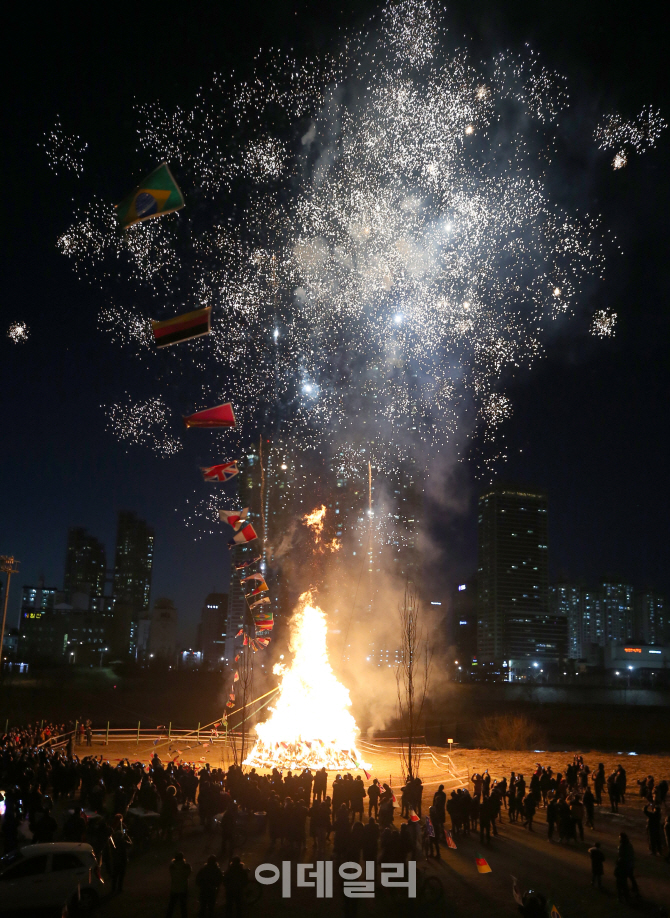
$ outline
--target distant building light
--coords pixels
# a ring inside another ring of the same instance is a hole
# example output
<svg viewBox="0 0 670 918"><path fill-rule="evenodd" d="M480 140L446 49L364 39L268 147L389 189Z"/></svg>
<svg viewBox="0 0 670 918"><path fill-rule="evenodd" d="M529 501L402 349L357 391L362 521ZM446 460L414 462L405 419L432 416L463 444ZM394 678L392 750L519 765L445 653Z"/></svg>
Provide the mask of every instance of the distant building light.
<svg viewBox="0 0 670 918"><path fill-rule="evenodd" d="M458 591L464 591L467 589L467 585L465 584L461 584L459 585L458 586Z"/></svg>
<svg viewBox="0 0 670 918"><path fill-rule="evenodd" d="M651 648L648 652L651 654L662 654L662 651L660 650L651 650Z"/></svg>
<svg viewBox="0 0 670 918"><path fill-rule="evenodd" d="M466 620L460 620L459 623L459 625L466 625L468 624Z"/></svg>
<svg viewBox="0 0 670 918"><path fill-rule="evenodd" d="M435 601L431 601L431 603L430 604L434 606L441 606L442 604L441 602Z"/></svg>

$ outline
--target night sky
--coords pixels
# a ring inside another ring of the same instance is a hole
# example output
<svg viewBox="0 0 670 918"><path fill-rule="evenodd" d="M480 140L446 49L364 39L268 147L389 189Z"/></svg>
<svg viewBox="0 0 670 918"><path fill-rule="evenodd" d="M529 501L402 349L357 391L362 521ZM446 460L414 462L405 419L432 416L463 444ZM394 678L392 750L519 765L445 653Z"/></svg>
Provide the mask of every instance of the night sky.
<svg viewBox="0 0 670 918"><path fill-rule="evenodd" d="M189 106L195 91L217 71L248 75L258 48L275 46L307 55L336 43L338 31L366 21L377 7L370 2L208 4L155 7L151 18L119 12L117 7L78 13L64 5L52 7L36 21L26 5L7 26L16 59L4 87L2 317L0 325L2 503L0 513L0 552L17 556L22 571L14 581L8 622L16 623L21 583L33 584L42 573L48 585L61 586L68 525L84 525L105 543L112 566L117 510L133 509L157 528L152 596L172 597L182 618L184 640L190 641L206 592L227 589L226 535L195 541L175 510L198 482L197 466L209 456L201 433L175 458L165 459L139 447L127 450L106 432L102 406L133 385L126 362L96 327L100 291L79 280L67 259L56 252L56 237L71 223L71 179L62 182L49 168L41 144L59 113L66 131L91 141L106 155L78 181L92 184L91 195L117 202L128 189L126 177L140 167L135 150L133 103L154 101ZM588 579L612 575L670 592L667 545L670 502L667 483L669 366L668 361L668 155L670 131L665 132L656 150L631 158L627 168L613 174L606 155L593 164L575 163L571 181L589 188L585 206L601 213L624 249L624 256L610 256L605 282L590 289L593 306L614 308L620 316L615 339L598 340L586 335L584 322L565 323L547 345L547 358L516 378L508 389L515 411L505 430L508 459L503 477L543 486L550 495L550 560L553 575ZM670 121L665 35L651 9L600 2L510 4L479 3L475 13L462 1L447 8L455 45L467 34L475 57L531 43L547 65L564 73L586 104L632 117L650 102ZM474 570L476 542L475 498L482 483L473 464L462 466L456 485L465 513L449 513L433 527L445 550L440 590ZM30 325L30 341L18 346L6 339L7 326L18 319Z"/></svg>

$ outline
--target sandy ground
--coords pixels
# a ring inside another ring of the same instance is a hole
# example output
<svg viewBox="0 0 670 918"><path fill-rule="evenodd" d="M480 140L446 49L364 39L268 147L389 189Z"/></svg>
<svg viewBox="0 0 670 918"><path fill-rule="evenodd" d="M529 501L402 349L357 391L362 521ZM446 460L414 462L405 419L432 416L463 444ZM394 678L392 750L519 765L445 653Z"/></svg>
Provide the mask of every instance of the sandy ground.
<svg viewBox="0 0 670 918"><path fill-rule="evenodd" d="M650 773L670 779L670 757L608 755L586 750L582 754L592 769L602 761L608 771L623 761L632 791L616 816L606 806L596 810L595 830L586 830L585 841L563 845L547 839L544 811L539 809L532 834L519 824L510 825L504 812L498 835L488 847L481 845L476 834L458 841L458 851L442 850L442 859L420 862L420 870L439 877L445 890L444 902L437 906L393 898L379 890L374 899L358 901L357 917L435 915L447 918L486 918L519 915L511 895L512 874L518 878L522 887L538 889L557 904L561 918L616 918L635 911L650 915L670 914L670 863L649 854L645 836L642 802L637 795L636 779ZM196 871L211 853L218 854L219 842L217 835L206 835L196 819L177 844L161 843L132 859L123 895L105 901L98 912L101 918L147 918L165 915L169 888L168 864L178 846ZM529 775L537 761L562 772L574 753L507 752L457 749L451 754L456 765L470 774L488 768L494 778L516 771ZM337 889L333 900L317 900L313 889L295 889L295 878L291 898L282 900L280 886L264 887L263 898L246 913L291 918L297 915L326 917L346 915L345 900ZM636 872L642 895L641 901L627 905L617 903L613 873L618 835L623 829L629 834L636 852ZM249 868L265 862L279 864L283 856L267 850L267 836L250 839L239 853ZM132 760L147 760L154 748L153 743L130 744L104 748L95 745L91 751L114 760L126 755ZM603 893L590 887L590 869L587 848L599 839L606 857ZM365 752L373 774L385 780L400 773L398 756L383 750L372 754ZM228 763L219 750L193 746L191 750L181 750L194 762L204 758L215 766ZM433 760L424 762L423 774L429 795L438 778ZM482 851L493 871L481 876L475 868L475 852ZM197 915L196 894L192 888L188 915ZM309 850L297 860L305 864L312 861ZM156 747L162 758L167 758L167 746ZM219 901L215 915L224 916L224 905ZM445 755L449 750L434 750Z"/></svg>

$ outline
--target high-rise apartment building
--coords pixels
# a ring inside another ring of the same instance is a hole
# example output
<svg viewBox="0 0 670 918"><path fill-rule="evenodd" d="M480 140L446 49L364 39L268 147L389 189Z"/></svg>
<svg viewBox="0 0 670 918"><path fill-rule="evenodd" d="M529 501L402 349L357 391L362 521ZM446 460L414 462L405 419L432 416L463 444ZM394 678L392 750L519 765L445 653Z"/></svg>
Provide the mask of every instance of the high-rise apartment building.
<svg viewBox="0 0 670 918"><path fill-rule="evenodd" d="M271 442L266 438L250 447L240 462L236 507L250 507L249 518L258 533L259 541L234 548L228 609L226 660L232 661L245 608L244 593L235 564L260 553L259 569L266 575L270 605L265 607L275 615L275 635L281 632L282 624L292 611L301 593L313 586L319 585L318 601L328 614L330 644L348 660L347 648L355 634L357 648L378 665L395 663L397 649L374 639L374 616L388 614L388 608L381 608L382 587L390 583L417 582L418 554L416 542L423 492L411 462L395 474L383 474L369 461L367 449L341 451L329 460L308 451L301 453L278 437ZM304 526L302 518L321 506L327 508L319 546L315 545L313 533ZM371 635L360 639L366 623Z"/></svg>
<svg viewBox="0 0 670 918"><path fill-rule="evenodd" d="M650 645L664 645L670 637L667 631L668 620L664 597L652 589L645 589L636 594L635 603L636 639Z"/></svg>
<svg viewBox="0 0 670 918"><path fill-rule="evenodd" d="M210 593L206 598L201 611L201 618L199 628L199 648L202 653L203 665L209 669L222 669L225 663L225 649L227 637L228 595L220 593Z"/></svg>
<svg viewBox="0 0 670 918"><path fill-rule="evenodd" d="M550 608L553 614L566 618L568 638L567 655L569 659L578 660L582 658L584 637L583 590L579 584L561 582L550 587Z"/></svg>
<svg viewBox="0 0 670 918"><path fill-rule="evenodd" d="M478 662L507 669L510 678L532 668L541 668L544 661L557 661L565 656L567 649L567 618L560 613L551 611L549 607L548 563L548 496L540 490L497 483L485 491L479 499L478 530L479 541L478 560L478 623L477 636Z"/></svg>
<svg viewBox="0 0 670 918"><path fill-rule="evenodd" d="M63 588L66 593L72 594L80 592L88 594L92 598L99 598L103 596L104 591L106 567L106 559L104 546L99 540L92 536L83 527L70 527L68 534Z"/></svg>
<svg viewBox="0 0 670 918"><path fill-rule="evenodd" d="M125 645L131 654L136 652L137 625L141 617L149 611L154 543L154 529L132 512L120 511L118 518L118 523L113 584L114 614L122 625L122 634L117 635L116 643L120 650Z"/></svg>
<svg viewBox="0 0 670 918"><path fill-rule="evenodd" d="M602 583L602 591L605 625L605 642L615 641L621 643L633 640L634 636L634 616L633 587L629 584L609 580Z"/></svg>

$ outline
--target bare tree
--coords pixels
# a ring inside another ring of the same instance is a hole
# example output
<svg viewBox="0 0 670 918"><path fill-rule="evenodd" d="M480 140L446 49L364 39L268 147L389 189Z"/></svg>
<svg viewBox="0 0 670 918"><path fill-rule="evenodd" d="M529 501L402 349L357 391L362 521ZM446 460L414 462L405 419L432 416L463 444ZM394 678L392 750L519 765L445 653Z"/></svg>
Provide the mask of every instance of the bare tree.
<svg viewBox="0 0 670 918"><path fill-rule="evenodd" d="M398 713L401 735L401 748L400 757L404 780L410 780L418 775L420 763L420 751L418 740L421 735L421 721L428 687L432 655L432 650L428 644L422 620L419 598L416 588L407 581L405 588L403 599L398 608L401 628L401 658L396 670L396 676L398 700Z"/></svg>

